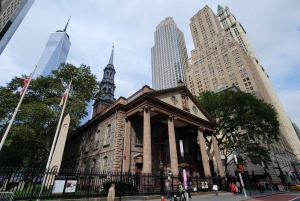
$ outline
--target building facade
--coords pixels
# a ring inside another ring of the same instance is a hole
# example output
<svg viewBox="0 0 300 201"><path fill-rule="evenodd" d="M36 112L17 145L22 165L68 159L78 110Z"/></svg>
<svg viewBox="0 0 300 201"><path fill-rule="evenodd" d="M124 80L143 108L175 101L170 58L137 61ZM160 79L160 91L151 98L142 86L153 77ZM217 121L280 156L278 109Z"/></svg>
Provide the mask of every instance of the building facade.
<svg viewBox="0 0 300 201"><path fill-rule="evenodd" d="M66 32L67 27L70 19L69 19L64 29L65 30L59 30L54 33L51 33L51 34L44 49L38 62L36 71L34 77L35 78L39 76L46 76L50 74L52 70L57 70L61 63L65 63L67 58L68 54L71 44L69 36Z"/></svg>
<svg viewBox="0 0 300 201"><path fill-rule="evenodd" d="M6 46L25 17L27 13L35 1L36 0L4 0L0 1L0 53L1 55Z"/></svg>
<svg viewBox="0 0 300 201"><path fill-rule="evenodd" d="M154 174L160 173L159 165L161 161L164 165L164 169L167 173L171 173L176 177L179 173L179 164L184 163L189 164L188 174L202 176L211 176L215 174L210 167L206 150L205 137L210 136L215 144L214 149L216 153L216 164L222 177L225 176L219 149L216 138L213 134L215 123L211 117L199 103L181 81L177 87L156 91L147 86L145 86L128 98L121 97L112 104L101 111L88 122L68 137L63 158L63 167L66 168L88 171L93 167L97 171L112 171L116 172L121 171L122 150L127 159L123 161L123 172ZM180 140L183 140L184 158L180 156Z"/></svg>
<svg viewBox="0 0 300 201"><path fill-rule="evenodd" d="M170 16L164 20L157 26L154 34L155 44L151 50L152 72L152 87L156 90L166 89L169 88L176 87L178 80L182 80L185 84L185 78L184 73L188 66L187 60L188 58L184 36L183 32L179 29L174 21Z"/></svg>
<svg viewBox="0 0 300 201"><path fill-rule="evenodd" d="M234 85L244 92L250 93L268 103L272 104L277 111L280 124L280 141L268 146L272 153L273 165L277 166L275 159L279 159L288 179L291 172L289 166L291 160L296 160L300 147L299 140L279 100L266 72L260 63L252 47L245 30L241 24L230 11L228 7L218 6L218 12L217 16L207 5L191 18L190 26L195 48L191 52L191 57L189 60L189 66L186 72L187 81L187 85L192 94L196 95L200 92L208 90L217 92L223 89ZM255 166L250 166L248 170L255 169L263 175L263 167ZM272 170L274 175L279 174L278 170Z"/></svg>
<svg viewBox="0 0 300 201"><path fill-rule="evenodd" d="M115 101L114 96L115 85L114 82L114 76L116 72L113 63L113 54L113 49L111 55L108 65L104 68L104 73L100 88L103 93L94 104L93 118L74 132L68 136L64 152L62 166L64 168L88 171L92 169L102 172L116 172L121 171L121 163L123 172L151 174L158 174L160 170L160 163L164 164L166 173L171 173L177 177L179 173L179 165L183 163L189 164L189 175L210 176L215 175L210 166L206 149L205 137L208 137L212 139L214 146L216 162L217 166L220 171L220 176L225 176L225 172L223 168L219 148L217 144L216 138L213 134L215 123L212 118L183 84L183 81L178 82L178 86L176 87L156 91L148 86L145 86L128 98L121 97ZM179 140L183 140L184 158L181 158Z"/></svg>

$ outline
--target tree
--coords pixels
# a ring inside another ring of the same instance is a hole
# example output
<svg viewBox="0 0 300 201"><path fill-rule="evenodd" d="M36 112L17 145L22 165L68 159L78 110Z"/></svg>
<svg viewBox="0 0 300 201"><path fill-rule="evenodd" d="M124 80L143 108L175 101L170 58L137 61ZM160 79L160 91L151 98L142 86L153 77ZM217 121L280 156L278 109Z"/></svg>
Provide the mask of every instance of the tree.
<svg viewBox="0 0 300 201"><path fill-rule="evenodd" d="M216 121L217 125L215 132L220 150L225 157L225 169L234 162L233 159L229 160L229 156L234 152L238 157L238 162L241 164L245 164L245 162L250 160L254 164L261 164L262 160L266 166L271 162L269 151L267 144L274 142L279 140L279 124L276 111L273 106L255 97L250 94L239 91L225 90L219 93L207 91L199 94L197 99ZM212 159L214 155L214 151L212 149L212 138L206 135L205 139L208 146L207 152L210 159Z"/></svg>
<svg viewBox="0 0 300 201"><path fill-rule="evenodd" d="M4 147L0 154L1 161L0 164L6 164L18 157L12 151L10 156L4 155L8 150L18 150L18 152L23 158L17 161L19 166L20 164L32 165L39 161L45 163L49 154L61 111L60 102L67 85L72 79L72 85L70 89L69 95L64 115L70 114L71 118L69 133L80 127L81 119L88 115L85 110L88 102L100 95L99 88L99 84L96 79L96 76L91 73L90 67L83 64L77 67L71 64L62 64L58 70L54 70L49 76L44 77L42 76L32 80L19 110ZM14 110L19 100L19 90L24 77L22 78L16 77L5 87L0 88L1 105L0 110L1 125L0 130L2 136L7 126L7 123L11 117ZM22 141L23 149L18 147Z"/></svg>

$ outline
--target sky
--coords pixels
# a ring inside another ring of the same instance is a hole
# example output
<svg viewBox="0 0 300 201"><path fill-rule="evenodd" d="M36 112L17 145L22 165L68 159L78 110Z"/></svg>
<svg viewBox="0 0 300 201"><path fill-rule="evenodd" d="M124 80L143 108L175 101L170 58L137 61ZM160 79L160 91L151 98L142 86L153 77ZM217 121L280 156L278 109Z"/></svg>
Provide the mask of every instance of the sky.
<svg viewBox="0 0 300 201"><path fill-rule="evenodd" d="M51 33L64 28L69 16L72 16L67 31L70 37L71 45L67 61L77 66L83 63L90 66L93 74L101 81L103 76L103 70L108 64L113 42L115 44L114 59L114 66L116 70L115 81L116 85L115 98L122 96L128 97L145 85L152 86L151 62L151 48L154 44L154 33L157 25L167 17L172 17L180 30L184 33L189 57L190 52L194 47L189 25L191 17L207 4L216 14L218 4L224 7L226 5L245 29L260 62L267 73L288 116L300 127L300 12L300 2L296 0L283 1L279 0L250 0L246 1L226 0L132 0L61 0L57 1L49 0L36 0L32 7L5 49L0 56L0 86L5 86L13 77L32 73Z"/></svg>

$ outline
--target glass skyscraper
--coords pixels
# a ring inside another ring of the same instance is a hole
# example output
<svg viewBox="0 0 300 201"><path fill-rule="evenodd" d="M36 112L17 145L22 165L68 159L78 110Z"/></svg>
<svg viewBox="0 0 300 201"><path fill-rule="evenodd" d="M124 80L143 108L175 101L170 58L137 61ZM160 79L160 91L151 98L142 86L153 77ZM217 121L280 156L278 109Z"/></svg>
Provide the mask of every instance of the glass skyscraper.
<svg viewBox="0 0 300 201"><path fill-rule="evenodd" d="M168 17L160 23L156 28L155 35L155 45L151 48L152 70L152 87L156 90L166 89L169 88L176 87L179 80L182 80L185 84L185 77L183 73L187 69L188 65L188 58L184 36L183 32L179 29L174 21L172 17Z"/></svg>
<svg viewBox="0 0 300 201"><path fill-rule="evenodd" d="M35 1L36 0L4 0L0 1L0 54L1 54L19 26L29 10Z"/></svg>
<svg viewBox="0 0 300 201"><path fill-rule="evenodd" d="M65 63L67 58L68 54L71 44L69 36L66 32L66 31L69 21L68 22L64 30L59 30L54 33L51 34L47 43L38 62L36 72L34 76L34 78L41 75L46 76L50 74L52 70L57 70L61 63Z"/></svg>

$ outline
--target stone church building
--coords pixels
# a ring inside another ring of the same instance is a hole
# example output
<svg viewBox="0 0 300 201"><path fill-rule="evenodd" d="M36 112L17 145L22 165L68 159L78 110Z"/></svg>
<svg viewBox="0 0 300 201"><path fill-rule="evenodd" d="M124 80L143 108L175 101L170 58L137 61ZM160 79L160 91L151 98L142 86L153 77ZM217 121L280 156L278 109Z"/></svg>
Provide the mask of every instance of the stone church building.
<svg viewBox="0 0 300 201"><path fill-rule="evenodd" d="M221 176L225 176L219 149L217 145L216 137L213 135L215 122L212 118L183 84L180 80L177 87L161 90L155 90L146 85L131 96L127 98L121 97L115 100L114 95L115 86L114 81L115 71L113 63L113 54L113 49L111 55L108 66L104 69L104 73L100 88L103 93L99 99L94 102L93 118L68 136L63 156L62 167L89 171L93 168L97 171L121 171L121 164L123 164L122 172L141 173L158 174L160 163L162 163L165 171L171 173L175 176L179 174L179 170L178 165L182 163L189 164L188 171L190 175L207 176L212 176L214 169L210 167L208 156L206 152L206 145L204 136L210 136L213 142L215 154L215 158L218 171ZM180 148L180 139L183 143L184 157L181 157Z"/></svg>

